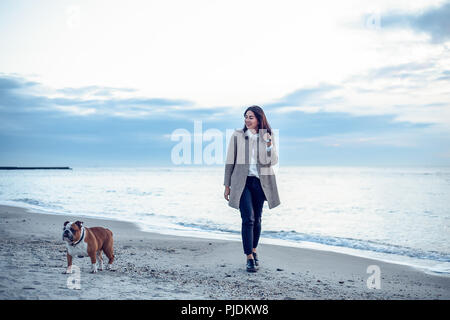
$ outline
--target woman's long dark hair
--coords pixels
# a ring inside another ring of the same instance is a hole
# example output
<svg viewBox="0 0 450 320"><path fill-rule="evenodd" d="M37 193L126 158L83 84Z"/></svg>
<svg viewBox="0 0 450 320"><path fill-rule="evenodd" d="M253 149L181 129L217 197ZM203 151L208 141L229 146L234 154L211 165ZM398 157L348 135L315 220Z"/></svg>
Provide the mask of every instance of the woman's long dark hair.
<svg viewBox="0 0 450 320"><path fill-rule="evenodd" d="M272 135L271 127L270 126L268 122L264 112L262 108L258 106L254 105L247 108L244 113L244 118L248 111L252 111L256 117L258 121L258 131L259 133L259 129L266 129L269 134ZM245 132L248 130L245 124L244 125L243 131Z"/></svg>

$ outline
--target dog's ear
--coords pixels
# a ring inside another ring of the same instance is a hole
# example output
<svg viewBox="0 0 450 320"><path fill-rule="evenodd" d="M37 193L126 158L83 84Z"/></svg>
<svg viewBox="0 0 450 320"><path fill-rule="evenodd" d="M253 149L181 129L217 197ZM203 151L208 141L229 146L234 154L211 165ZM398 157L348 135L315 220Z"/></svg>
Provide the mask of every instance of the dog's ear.
<svg viewBox="0 0 450 320"><path fill-rule="evenodd" d="M82 228L83 224L83 222L81 221L76 221L75 223L79 228L80 230Z"/></svg>
<svg viewBox="0 0 450 320"><path fill-rule="evenodd" d="M69 222L70 221L66 221L64 224L64 229L65 227Z"/></svg>

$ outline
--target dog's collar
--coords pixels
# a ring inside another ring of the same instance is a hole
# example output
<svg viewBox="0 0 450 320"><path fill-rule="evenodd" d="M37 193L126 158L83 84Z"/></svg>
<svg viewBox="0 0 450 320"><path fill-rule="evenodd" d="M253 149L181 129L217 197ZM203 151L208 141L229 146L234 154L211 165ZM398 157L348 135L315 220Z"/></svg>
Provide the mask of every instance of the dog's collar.
<svg viewBox="0 0 450 320"><path fill-rule="evenodd" d="M78 241L76 242L71 244L71 246L75 246L83 240L85 235L85 229L86 228L82 227L82 235Z"/></svg>

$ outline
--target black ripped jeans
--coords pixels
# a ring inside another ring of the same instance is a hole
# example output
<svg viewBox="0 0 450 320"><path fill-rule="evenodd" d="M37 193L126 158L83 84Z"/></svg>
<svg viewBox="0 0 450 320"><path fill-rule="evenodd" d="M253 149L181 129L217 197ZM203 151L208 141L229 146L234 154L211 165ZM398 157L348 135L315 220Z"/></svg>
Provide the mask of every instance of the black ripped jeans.
<svg viewBox="0 0 450 320"><path fill-rule="evenodd" d="M261 232L261 218L264 201L266 200L259 178L252 176L247 176L246 184L241 196L239 208L241 213L242 223L242 237L244 253L248 255L252 253L252 248L256 248L258 244Z"/></svg>

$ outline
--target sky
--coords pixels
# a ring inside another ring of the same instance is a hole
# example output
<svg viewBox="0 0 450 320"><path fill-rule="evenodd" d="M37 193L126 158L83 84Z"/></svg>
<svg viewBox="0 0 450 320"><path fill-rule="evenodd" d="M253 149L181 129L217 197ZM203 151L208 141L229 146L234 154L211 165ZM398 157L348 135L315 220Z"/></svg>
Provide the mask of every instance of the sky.
<svg viewBox="0 0 450 320"><path fill-rule="evenodd" d="M413 1L217 1L211 0L167 1L1 0L0 5L0 166L174 166L173 151L181 142L190 141L192 161L180 165L193 164L195 150L203 151L213 144L217 155L215 165L222 165L228 144L226 131L243 127L243 113L248 106L258 105L263 108L271 126L275 129L281 165L333 166L450 166L450 13L450 1L419 0ZM177 140L173 134L181 129L189 140ZM207 140L208 132L217 133L217 140ZM195 123L200 123L200 131L194 131ZM200 148L194 146L194 141L200 141Z"/></svg>

